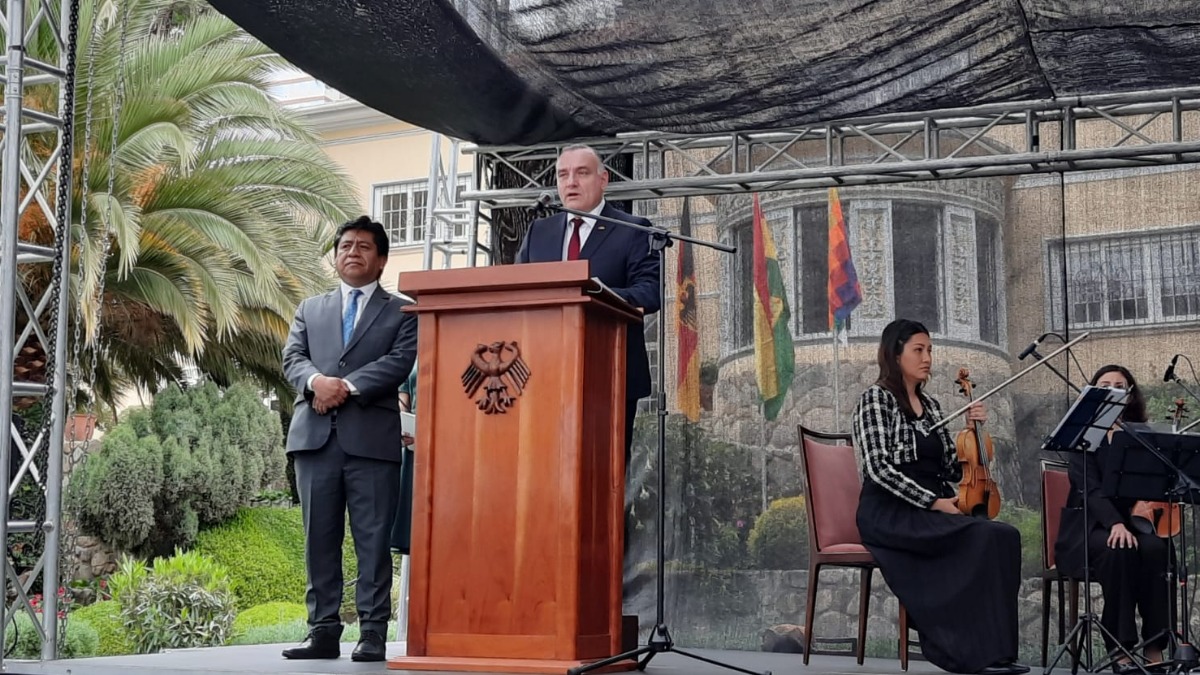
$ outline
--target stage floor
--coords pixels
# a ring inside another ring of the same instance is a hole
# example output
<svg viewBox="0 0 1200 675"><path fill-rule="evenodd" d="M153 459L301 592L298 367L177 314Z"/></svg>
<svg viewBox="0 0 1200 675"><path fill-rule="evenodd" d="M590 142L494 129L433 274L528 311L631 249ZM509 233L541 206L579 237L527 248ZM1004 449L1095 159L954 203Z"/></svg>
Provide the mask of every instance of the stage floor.
<svg viewBox="0 0 1200 675"><path fill-rule="evenodd" d="M39 662L6 660L4 672L21 675L112 675L127 674L184 675L235 674L240 673L332 675L350 674L401 675L417 671L387 670L386 663L368 664L353 663L348 657L353 644L343 644L343 657L337 660L289 661L280 656L280 650L291 645L258 645L179 650L158 654L87 658ZM852 657L813 655L807 668L800 655L742 651L693 650L696 654L758 672L770 671L774 675L888 675L901 673L897 659L867 659L863 666L858 666ZM735 673L673 652L654 656L645 672L675 675L713 675ZM916 675L943 672L926 662L911 660L908 672ZM403 653L405 643L388 643L388 655L395 656Z"/></svg>

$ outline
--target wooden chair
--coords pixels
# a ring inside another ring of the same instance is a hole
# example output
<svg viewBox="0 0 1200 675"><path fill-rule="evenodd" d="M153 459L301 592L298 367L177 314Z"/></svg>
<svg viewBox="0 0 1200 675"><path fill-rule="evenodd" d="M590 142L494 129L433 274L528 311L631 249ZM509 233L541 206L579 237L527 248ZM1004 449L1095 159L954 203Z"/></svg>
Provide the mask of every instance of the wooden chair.
<svg viewBox="0 0 1200 675"><path fill-rule="evenodd" d="M1062 508L1066 505L1070 489L1070 483L1066 463L1059 461L1041 460L1041 498L1043 546L1041 647L1042 666L1046 666L1048 655L1050 596L1052 586L1057 587L1058 605L1058 640L1060 645L1067 629L1079 619L1079 602L1080 580L1064 574L1056 567L1055 545L1060 529ZM1072 669L1076 669L1080 655L1077 649L1071 649ZM1065 622L1066 607L1069 603L1071 610L1070 626ZM1064 602L1065 588L1069 598Z"/></svg>
<svg viewBox="0 0 1200 675"><path fill-rule="evenodd" d="M860 569L860 588L858 630L855 653L858 664L864 663L869 605L873 571L879 566L862 542L857 528L856 517L861 485L850 434L829 434L814 431L799 425L801 469L809 529L809 570L806 609L803 663L808 665L813 639L813 623L820 571L824 567L846 567ZM899 655L902 669L907 671L909 651L907 613L901 604L899 610Z"/></svg>

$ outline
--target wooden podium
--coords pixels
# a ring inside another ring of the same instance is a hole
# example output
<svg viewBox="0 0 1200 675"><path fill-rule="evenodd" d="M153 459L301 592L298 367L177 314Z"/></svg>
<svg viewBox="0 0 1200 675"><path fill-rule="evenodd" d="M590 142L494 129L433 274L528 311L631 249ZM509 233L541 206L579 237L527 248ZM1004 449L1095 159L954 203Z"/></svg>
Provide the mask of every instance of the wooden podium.
<svg viewBox="0 0 1200 675"><path fill-rule="evenodd" d="M620 653L621 637L624 477L625 354L628 322L641 322L640 314L618 297L590 282L586 260L407 273L400 275L400 290L417 301L406 310L419 312L418 408L407 656L389 659L390 669L554 673ZM632 670L636 664L628 660L606 670Z"/></svg>

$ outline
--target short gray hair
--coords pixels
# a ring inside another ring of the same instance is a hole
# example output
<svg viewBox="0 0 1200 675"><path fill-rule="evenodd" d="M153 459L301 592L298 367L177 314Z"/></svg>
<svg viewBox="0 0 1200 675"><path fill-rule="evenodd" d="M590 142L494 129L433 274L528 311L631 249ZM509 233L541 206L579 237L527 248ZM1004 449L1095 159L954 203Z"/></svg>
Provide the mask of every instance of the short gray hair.
<svg viewBox="0 0 1200 675"><path fill-rule="evenodd" d="M599 170L603 171L607 171L603 161L598 152L590 145L580 143L566 145L559 151L559 157L569 151L576 151L578 150L590 152L596 159Z"/></svg>

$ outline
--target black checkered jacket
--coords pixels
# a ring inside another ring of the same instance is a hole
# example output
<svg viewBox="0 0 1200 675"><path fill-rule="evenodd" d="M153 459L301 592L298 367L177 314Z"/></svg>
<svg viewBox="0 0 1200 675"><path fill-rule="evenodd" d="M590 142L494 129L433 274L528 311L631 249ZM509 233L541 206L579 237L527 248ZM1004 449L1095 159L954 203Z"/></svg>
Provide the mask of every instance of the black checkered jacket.
<svg viewBox="0 0 1200 675"><path fill-rule="evenodd" d="M942 494L935 494L905 475L900 467L917 461L917 430L912 419L902 411L894 395L876 383L862 394L853 415L853 441L860 458L865 480L870 480L897 497L919 508L929 509L936 499L955 495L962 473L953 441L945 425L937 430L944 447L943 478L946 484ZM931 419L935 422L942 420L942 412L936 400L921 392L920 397Z"/></svg>

